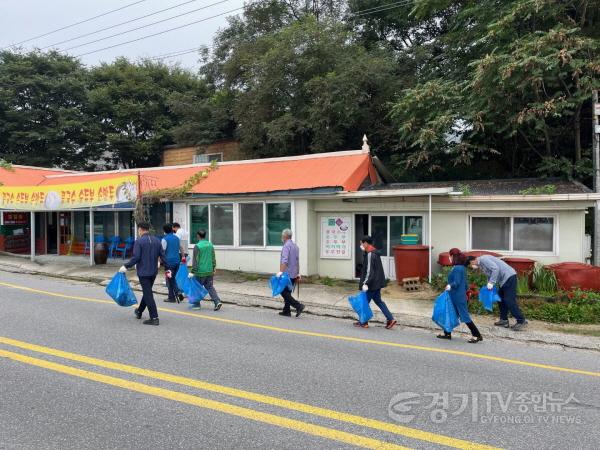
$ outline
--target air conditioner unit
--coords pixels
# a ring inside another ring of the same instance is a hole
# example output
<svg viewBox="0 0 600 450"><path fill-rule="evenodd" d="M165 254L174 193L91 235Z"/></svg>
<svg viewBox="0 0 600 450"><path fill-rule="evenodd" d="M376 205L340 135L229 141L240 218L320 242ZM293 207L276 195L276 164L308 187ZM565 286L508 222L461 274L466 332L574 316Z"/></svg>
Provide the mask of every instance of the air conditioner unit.
<svg viewBox="0 0 600 450"><path fill-rule="evenodd" d="M211 154L206 154L194 155L194 161L192 161L196 164L205 164L209 163L213 161L222 162L223 160L223 153L209 153Z"/></svg>

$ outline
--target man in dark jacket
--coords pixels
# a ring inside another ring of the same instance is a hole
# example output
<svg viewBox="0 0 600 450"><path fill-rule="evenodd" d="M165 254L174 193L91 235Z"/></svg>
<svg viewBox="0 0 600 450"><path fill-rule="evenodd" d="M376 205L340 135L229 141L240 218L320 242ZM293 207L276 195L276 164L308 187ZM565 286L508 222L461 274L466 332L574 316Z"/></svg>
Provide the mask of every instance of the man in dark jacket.
<svg viewBox="0 0 600 450"><path fill-rule="evenodd" d="M392 329L397 322L392 315L387 306L381 299L381 290L386 284L386 280L380 256L377 253L371 236L366 236L361 239L361 249L364 253L359 285L359 289L366 293L369 303L372 299L385 316L387 320L386 329ZM363 323L357 322L353 325L364 328L368 328L368 322Z"/></svg>
<svg viewBox="0 0 600 450"><path fill-rule="evenodd" d="M134 244L133 251L133 255L130 261L121 267L119 271L124 273L129 268L135 266L143 294L139 307L135 309L135 315L140 320L146 307L148 307L150 319L143 322L143 324L150 325L159 325L158 313L152 290L158 271L158 264L159 258L165 267L167 266L165 258L165 254L159 239L149 234L150 225L146 223L138 223L138 237Z"/></svg>

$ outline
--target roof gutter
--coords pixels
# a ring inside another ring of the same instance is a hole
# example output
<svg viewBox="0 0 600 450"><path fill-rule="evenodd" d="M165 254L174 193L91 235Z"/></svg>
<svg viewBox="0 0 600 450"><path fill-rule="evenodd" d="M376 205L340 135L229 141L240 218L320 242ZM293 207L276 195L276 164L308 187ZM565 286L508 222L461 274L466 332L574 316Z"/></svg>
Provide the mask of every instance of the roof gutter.
<svg viewBox="0 0 600 450"><path fill-rule="evenodd" d="M378 198L401 197L434 196L450 196L453 192L453 188L449 187L445 188L436 188L414 189L400 189L378 190L371 190L351 192L342 192L335 195L335 198Z"/></svg>
<svg viewBox="0 0 600 450"><path fill-rule="evenodd" d="M595 201L600 200L600 193L581 193L577 194L562 194L540 195L479 195L463 196L456 198L452 198L453 201L484 202L536 202L559 201Z"/></svg>

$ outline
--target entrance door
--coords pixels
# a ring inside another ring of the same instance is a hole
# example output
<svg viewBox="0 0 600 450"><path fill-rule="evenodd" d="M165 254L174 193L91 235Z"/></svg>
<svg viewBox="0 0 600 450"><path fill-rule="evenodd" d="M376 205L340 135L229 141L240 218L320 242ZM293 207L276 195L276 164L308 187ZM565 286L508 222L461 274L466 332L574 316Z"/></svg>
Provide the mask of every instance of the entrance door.
<svg viewBox="0 0 600 450"><path fill-rule="evenodd" d="M58 216L59 220L59 255L67 255L71 253L72 230L71 227L71 212L60 212Z"/></svg>
<svg viewBox="0 0 600 450"><path fill-rule="evenodd" d="M403 234L416 234L418 244L423 243L423 216L382 215L371 215L369 223L370 225L370 234L374 241L374 246L378 249L386 277L393 280L396 280L395 266L393 254L393 246L401 244L401 238Z"/></svg>
<svg viewBox="0 0 600 450"><path fill-rule="evenodd" d="M369 234L369 214L355 214L355 224L354 228L355 232L354 241L354 248L355 274L355 278L360 278L363 262L363 253L360 247L360 241L364 236Z"/></svg>
<svg viewBox="0 0 600 450"><path fill-rule="evenodd" d="M47 246L47 254L58 254L58 226L57 224L58 220L58 216L56 212L48 212L47 215L47 224L46 228Z"/></svg>

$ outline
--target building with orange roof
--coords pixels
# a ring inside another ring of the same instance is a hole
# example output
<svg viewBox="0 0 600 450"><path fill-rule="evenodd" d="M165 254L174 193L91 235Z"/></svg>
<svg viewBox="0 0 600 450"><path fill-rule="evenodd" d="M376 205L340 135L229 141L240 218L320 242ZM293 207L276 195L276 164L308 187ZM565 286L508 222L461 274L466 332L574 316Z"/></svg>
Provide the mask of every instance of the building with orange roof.
<svg viewBox="0 0 600 450"><path fill-rule="evenodd" d="M160 231L165 223L177 222L190 233L190 252L194 245L197 230L204 229L215 246L219 268L230 270L267 273L278 272L282 229L290 228L300 249L301 274L348 279L356 277L362 261L358 240L365 234L373 235L389 279L397 278L393 247L400 244L423 245L426 270L420 268L419 276L430 276L438 267L436 260L443 262L443 253L452 247L475 251L494 251L509 257L528 257L544 263L567 261L586 262L590 248L585 233L585 213L600 197L580 184L555 180L492 180L459 182L395 183L365 142L362 150L219 163L213 171L208 163L89 173L16 166L12 170L0 169L0 250L26 254L88 255L93 264L95 244L110 246L114 242L112 257L127 257L136 234L133 210L141 198L153 198L144 207L155 231ZM206 177L197 179L202 172L208 172Z"/></svg>

